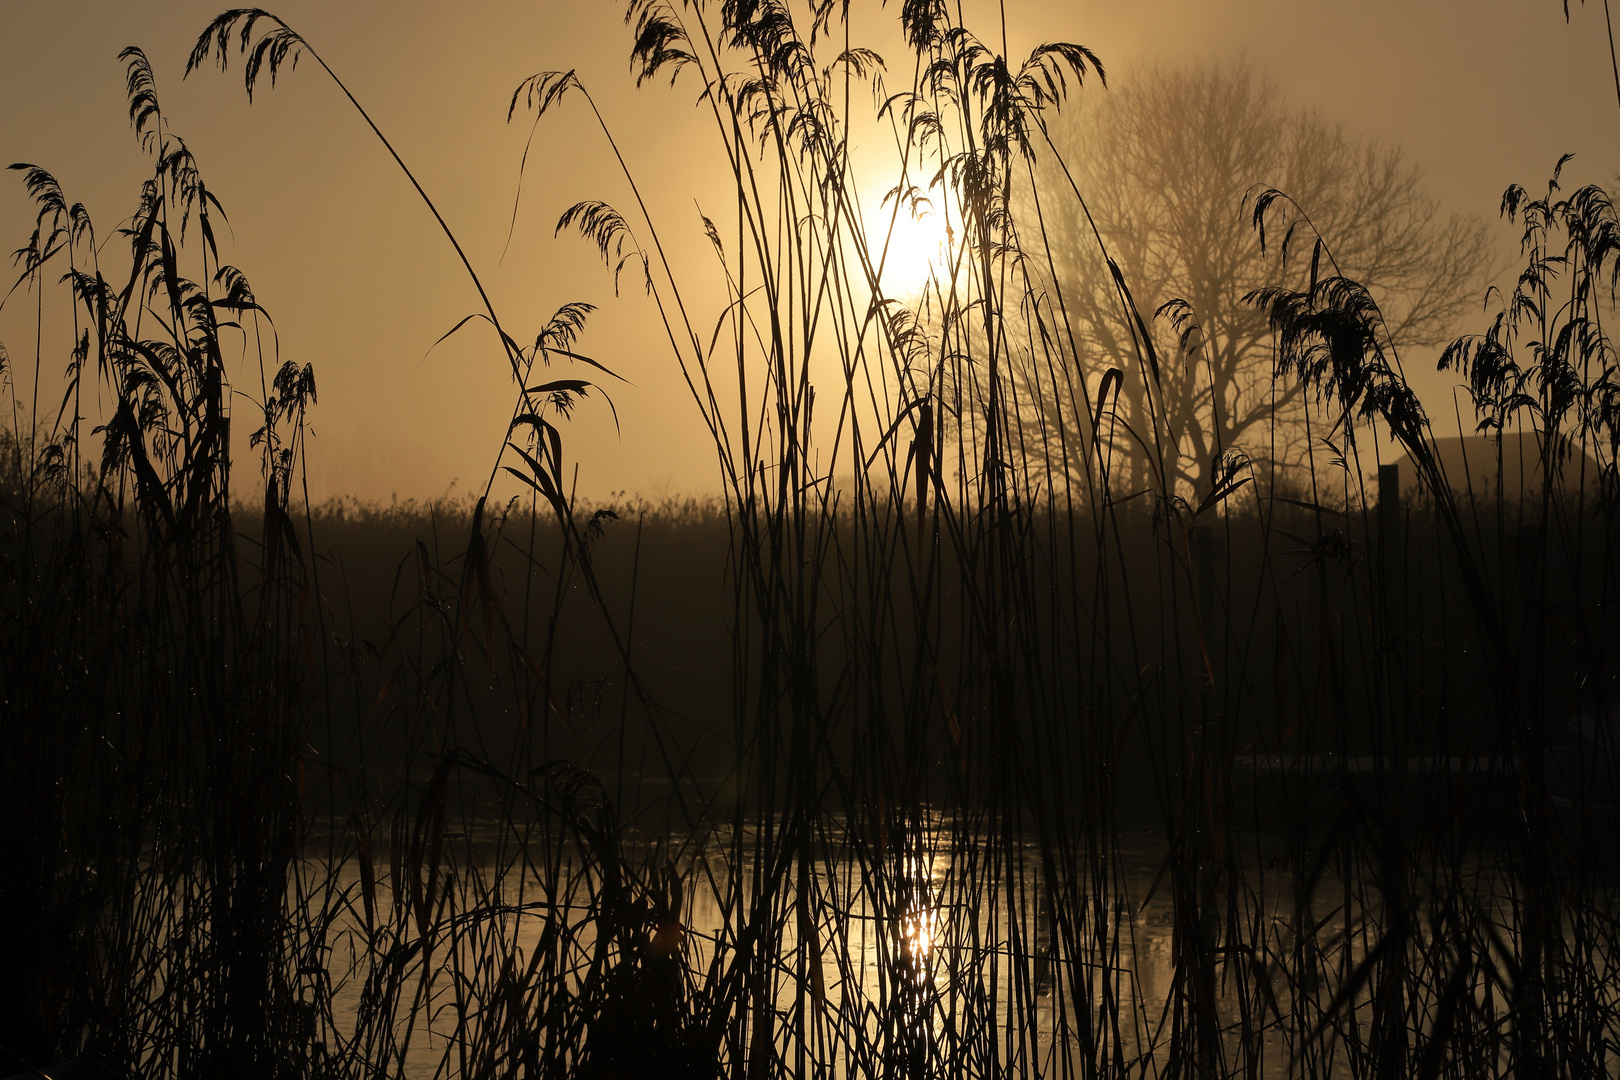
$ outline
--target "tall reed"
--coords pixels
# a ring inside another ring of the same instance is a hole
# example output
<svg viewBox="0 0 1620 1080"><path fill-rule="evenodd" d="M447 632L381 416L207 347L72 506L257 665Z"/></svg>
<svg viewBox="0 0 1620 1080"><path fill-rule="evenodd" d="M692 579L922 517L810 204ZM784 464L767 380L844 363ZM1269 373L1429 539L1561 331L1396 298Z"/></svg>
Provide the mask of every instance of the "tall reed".
<svg viewBox="0 0 1620 1080"><path fill-rule="evenodd" d="M11 821L33 824L6 830L0 906L17 932L8 936L0 1041L15 1068L37 1068L59 1057L91 1053L121 1067L257 1075L303 1068L309 1049L310 1006L304 994L318 945L298 931L287 889L304 833L299 790L314 711L310 570L290 507L315 380L309 368L276 361L264 313L242 273L220 262L215 231L224 214L190 150L162 113L153 70L139 49L124 50L131 127L154 166L133 215L109 242L99 241L90 217L43 167L16 165L37 208L37 228L19 257L42 314L53 273L64 286L74 334L58 410L41 412L37 364L28 420L9 434L4 567L5 796ZM263 529L253 538L235 534L230 508L231 385L257 383ZM232 377L226 358L241 350L247 365Z"/></svg>
<svg viewBox="0 0 1620 1080"><path fill-rule="evenodd" d="M1049 112L1102 68L1084 47L1044 44L1018 65L932 2L900 9L908 82L896 93L835 4L633 2L628 12L637 79L696 79L731 186L702 222L726 296L716 312L687 290L686 249L654 218L608 120L573 72L542 72L519 85L511 109L589 108L624 170L631 214L592 200L562 214L616 272L641 278L714 448L724 496L709 513L583 506L572 498L562 421L593 382L545 368L576 351L589 308L571 303L521 346L483 293L493 357L514 375L514 410L482 498L417 517L292 511L313 373L263 364L263 515L229 507L223 332L264 318L241 276L216 265L213 198L158 110L149 66L129 53L132 118L159 165L133 226L129 284L104 284L87 219L41 170L24 174L42 210L27 270L63 261L84 334L68 373L70 392L91 358L117 404L85 472L77 392L55 423L14 422L7 493L7 799L55 814L50 832L10 838L6 913L49 932L12 942L16 990L0 1041L27 1064L89 1051L142 1075L220 1071L276 1075L1590 1075L1606 1071L1616 1026L1610 880L1584 850L1613 794L1571 797L1551 768L1560 737L1613 764L1606 725L1559 727L1569 710L1611 707L1616 429L1602 278L1614 283L1614 210L1599 188L1505 203L1526 226L1528 268L1488 334L1451 348L1492 431L1528 422L1542 451L1534 502L1460 496L1366 289L1333 270L1332 246L1280 192L1261 194L1252 220L1282 247L1277 286L1253 295L1278 332L1278 374L1308 399L1305 468L1278 484L1223 446L1195 503L1174 483L1176 434L1160 403L1164 357L1106 248L1129 355L1087 356L1044 245L1041 210L1085 192L1036 184ZM952 227L925 294L897 299L884 288L889 237L870 227L852 142L865 81L896 150L889 220L928 200ZM232 10L206 28L189 68L241 56L248 92L304 55L337 80L302 36L264 11ZM1374 500L1363 479L1387 431L1409 455L1420 487ZM1121 491L1115 434L1129 422L1151 489ZM364 528L399 545L378 575L346 537ZM702 675L683 687L658 642L675 637ZM203 286L178 276L192 215ZM1598 488L1555 482L1563 460L1601 473ZM673 563L725 578L695 598ZM233 521L260 523L252 560L239 554ZM1034 186L1033 220L1013 205L1014 184ZM523 498L496 503L496 477L522 482ZM1119 415L1125 383L1147 422ZM690 627L724 628L710 648Z"/></svg>

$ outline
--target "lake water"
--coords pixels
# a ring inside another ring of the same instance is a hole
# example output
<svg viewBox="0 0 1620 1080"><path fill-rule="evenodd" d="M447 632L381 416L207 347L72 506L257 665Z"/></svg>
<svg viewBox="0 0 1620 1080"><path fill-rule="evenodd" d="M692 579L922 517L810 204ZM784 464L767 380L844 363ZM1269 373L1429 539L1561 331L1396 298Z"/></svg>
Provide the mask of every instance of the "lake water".
<svg viewBox="0 0 1620 1080"><path fill-rule="evenodd" d="M1299 904L1279 845L1262 843L1245 857L1242 880L1195 884L1217 916L1180 948L1188 974L1178 983L1174 888L1163 838L1149 831L1124 832L1084 868L1095 883L1080 912L1054 913L1038 844L964 844L962 831L940 820L918 831L901 854L826 849L789 867L774 902L758 905L758 881L749 869L728 875L729 848L748 852L757 835L689 846L673 864L685 894L678 920L647 914L647 949L679 957L688 993L704 984L717 950L734 957L743 908L768 911L774 935L766 1003L755 997L733 1025L734 1045L760 1047L746 1027L764 1022L775 1051L794 1075L858 1076L897 1062L917 1075L1085 1076L1095 1066L1110 1074L1148 1077L1176 1072L1175 1053L1197 1050L1184 1035L1190 971L1204 971L1221 1030L1205 1048L1224 1072L1265 1076L1298 1075L1297 1055L1315 1076L1350 1076L1349 1057L1337 1043L1349 1029L1365 1040L1370 1016L1317 1036L1313 1024L1377 941L1384 912L1377 891L1324 874L1310 904ZM440 931L425 983L419 956L411 960L396 993L395 1038L411 1027L403 1074L425 1079L449 1070L481 1073L490 1000L504 992L501 972L524 971L543 952L571 993L580 993L596 942L595 872L585 876L577 849L548 886L537 876L519 893L508 876L504 910L476 915L476 904L440 906ZM379 986L376 952L368 954L360 871L351 859L333 879L349 898L330 923L334 959L352 958L356 975L332 984L333 1046L384 1026L362 1001ZM446 857L453 895L486 896L492 870L513 856L485 837ZM379 853L371 921L384 954L412 936L414 913L395 909L386 851ZM1503 904L1482 861L1475 905ZM1348 997L1365 1007L1365 989Z"/></svg>

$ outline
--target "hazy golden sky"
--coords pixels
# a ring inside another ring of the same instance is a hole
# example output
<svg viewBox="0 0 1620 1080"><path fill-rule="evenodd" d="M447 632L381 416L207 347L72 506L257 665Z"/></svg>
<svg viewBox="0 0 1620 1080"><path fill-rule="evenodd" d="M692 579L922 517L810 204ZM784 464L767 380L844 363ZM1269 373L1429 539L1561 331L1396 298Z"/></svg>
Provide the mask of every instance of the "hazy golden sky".
<svg viewBox="0 0 1620 1080"><path fill-rule="evenodd" d="M315 364L320 392L311 447L313 495L428 497L481 486L500 445L513 394L499 350L473 330L429 352L438 337L479 305L452 252L383 150L321 72L307 63L249 106L236 68L224 76L211 69L181 80L186 53L221 4L0 0L0 159L44 165L90 210L104 239L131 210L149 165L129 132L119 49L138 44L151 56L169 123L188 141L231 220L225 260L242 268L276 321L282 357ZM665 235L701 240L697 209L714 179L715 147L694 108L695 83L634 89L619 3L294 2L271 8L319 49L394 141L457 231L516 336L530 338L562 301L586 300L600 305L581 347L631 380L612 389L622 433L599 402L587 401L566 432L583 491L600 497L621 490L648 496L716 488L713 453L638 289L618 299L593 250L575 236L551 236L558 213L581 198L630 201L605 146L577 104L543 121L509 252L502 260L527 124L504 122L514 85L537 70L577 68L647 187ZM1558 0L1366 0L1350 3L1272 0L1008 3L1009 51L1020 56L1041 40L1073 40L1097 51L1116 85L1151 63L1244 56L1288 97L1361 134L1404 145L1450 208L1494 215L1506 184L1541 185L1559 154L1574 151L1570 181L1611 180L1620 161L1620 119L1600 5L1574 8L1567 26ZM14 298L0 315L0 339L10 350L25 400L32 377L33 300ZM0 174L0 245L10 251L26 243L34 218L17 173ZM855 5L854 38L896 18L899 8ZM694 241L692 274L714 272ZM968 17L988 37L995 9L981 4L985 18ZM1512 228L1499 225L1505 255L1513 250ZM62 367L61 352L44 357L47 371Z"/></svg>

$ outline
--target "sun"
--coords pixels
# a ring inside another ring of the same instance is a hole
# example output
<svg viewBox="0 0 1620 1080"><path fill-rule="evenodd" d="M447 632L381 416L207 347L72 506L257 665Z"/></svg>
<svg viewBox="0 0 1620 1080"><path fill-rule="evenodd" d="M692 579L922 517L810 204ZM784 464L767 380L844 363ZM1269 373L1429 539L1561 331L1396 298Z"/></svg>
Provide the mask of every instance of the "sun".
<svg viewBox="0 0 1620 1080"><path fill-rule="evenodd" d="M890 198L868 215L867 241L874 269L881 268L879 281L886 295L899 300L914 299L930 288L931 277L948 275L952 245L952 232L942 206L925 198L901 199L897 212L895 198Z"/></svg>

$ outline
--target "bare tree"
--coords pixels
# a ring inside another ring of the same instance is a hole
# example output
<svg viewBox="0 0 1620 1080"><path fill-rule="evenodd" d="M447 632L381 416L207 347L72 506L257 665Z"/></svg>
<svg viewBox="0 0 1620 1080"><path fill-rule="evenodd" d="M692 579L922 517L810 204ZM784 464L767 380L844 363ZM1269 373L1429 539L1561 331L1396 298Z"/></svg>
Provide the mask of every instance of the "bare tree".
<svg viewBox="0 0 1620 1080"><path fill-rule="evenodd" d="M1303 448L1298 389L1275 382L1266 317L1242 299L1253 289L1309 275L1316 233L1327 243L1319 272L1344 274L1369 286L1385 313L1396 348L1436 345L1446 339L1455 318L1479 298L1491 256L1482 220L1444 214L1400 149L1353 138L1312 112L1291 107L1244 63L1151 72L1135 84L1094 96L1079 111L1051 119L1051 141L1019 208L1026 239L1038 228L1052 257L1031 257L1030 266L1048 288L1044 310L1063 356L1095 398L1109 367L1123 373L1103 432L1120 461L1110 473L1115 488L1156 486L1148 471L1162 461L1161 483L1172 493L1202 498L1217 481L1217 460L1237 449L1257 461L1287 462ZM1275 230L1269 256L1262 253L1251 219L1252 196L1268 186L1283 190L1303 215L1286 264L1277 259ZM1072 461L1090 405L1056 400L1061 378L1029 379L1044 439L1062 441ZM1159 366L1132 343L1133 316L1123 304L1102 248L1120 269L1153 346Z"/></svg>

